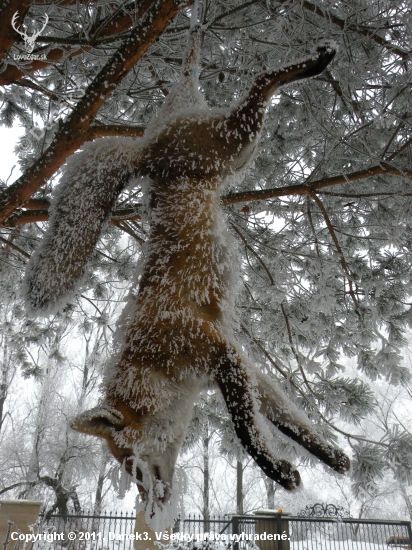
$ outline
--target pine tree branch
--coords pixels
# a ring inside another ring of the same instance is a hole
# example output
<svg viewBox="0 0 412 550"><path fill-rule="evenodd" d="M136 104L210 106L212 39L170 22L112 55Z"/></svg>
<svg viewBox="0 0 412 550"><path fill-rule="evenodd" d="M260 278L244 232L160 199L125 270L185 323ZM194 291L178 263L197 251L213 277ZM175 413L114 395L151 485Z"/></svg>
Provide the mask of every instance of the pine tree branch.
<svg viewBox="0 0 412 550"><path fill-rule="evenodd" d="M292 334L288 317L285 310L283 303L281 303L280 306L287 330L288 338L291 349L297 363L301 372L302 372L302 368L301 368L298 354L295 348L293 343Z"/></svg>
<svg viewBox="0 0 412 550"><path fill-rule="evenodd" d="M398 134L399 131L404 127L405 123L405 118L407 117L402 117L402 118L395 129L385 147L380 157L384 159L393 141ZM387 161L390 162L391 158L392 157L388 157ZM402 151L397 151L396 154L398 154Z"/></svg>
<svg viewBox="0 0 412 550"><path fill-rule="evenodd" d="M391 167L385 168L380 165L368 169L340 176L335 176L315 181L310 185L302 184L258 191L251 191L240 193L232 193L222 197L222 206L241 202L248 202L291 195L309 195L314 191L328 187L367 178L375 175L384 174L400 175L412 179L412 173ZM38 199L29 199L24 206L28 210L17 212L2 224L6 227L13 227L39 221L48 221L48 215L45 210L49 207L49 201ZM98 137L112 135L121 135L138 136L140 132L144 132L143 127L115 125L92 126L89 130L90 134ZM411 196L411 193L394 193L390 192L357 194L345 193L335 193L326 191L318 193L320 194L351 198L387 196ZM125 220L140 219L140 215L136 213L136 208L117 209L112 213L113 218L121 218ZM405 149L412 144L412 138L400 148ZM393 154L392 159L401 152L400 150ZM32 212L35 210L42 210L42 212Z"/></svg>
<svg viewBox="0 0 412 550"><path fill-rule="evenodd" d="M146 13L144 17L135 27L130 38L126 39L89 86L84 97L80 101L64 123L60 127L48 149L16 182L7 189L1 200L2 208L0 214L0 223L4 222L15 210L23 205L56 171L65 161L72 154L87 140L88 132L93 119L107 98L135 64L144 54L157 37L161 35L174 16L184 7L190 4L194 0L189 0L184 4L177 5L173 0L165 0L160 3L156 0L151 0L151 7Z"/></svg>
<svg viewBox="0 0 412 550"><path fill-rule="evenodd" d="M44 87L40 86L35 83L31 82L27 80L22 81L10 82L10 84L13 84L21 87L30 89L40 93L47 97L53 101L57 101L62 100L61 96L60 96Z"/></svg>
<svg viewBox="0 0 412 550"><path fill-rule="evenodd" d="M303 399L305 401L313 408L314 404L295 382L291 380L287 373L281 368L273 358L243 324L241 327L251 339L273 366L290 384ZM381 441L374 441L360 435L347 432L337 427L323 415L317 406L317 413L320 419L322 420L335 431L346 437L348 439L354 439L358 441L379 445L388 449L389 445Z"/></svg>
<svg viewBox="0 0 412 550"><path fill-rule="evenodd" d="M119 208L113 211L111 215L111 219L109 223L117 221L131 221L141 219L141 215L136 210L142 205L138 204L133 207L129 208Z"/></svg>
<svg viewBox="0 0 412 550"><path fill-rule="evenodd" d="M58 4L59 6L70 5L74 5L78 3L81 4L87 4L96 3L100 0L58 0ZM34 5L35 4L43 4L45 0L33 0Z"/></svg>
<svg viewBox="0 0 412 550"><path fill-rule="evenodd" d="M119 136L142 137L146 128L142 126L137 126L117 124L106 124L96 123L89 127L88 134L88 140L92 140L99 137L114 136Z"/></svg>
<svg viewBox="0 0 412 550"><path fill-rule="evenodd" d="M2 226L11 228L30 223L44 222L49 220L49 214L48 210L42 210L36 209L34 210L16 211L13 215L8 218Z"/></svg>
<svg viewBox="0 0 412 550"><path fill-rule="evenodd" d="M364 170L355 172L344 175L334 176L314 181L310 185L300 184L256 191L249 191L238 193L231 193L222 197L221 202L223 206L240 202L249 202L293 195L309 195L314 191L332 186L360 180L382 174L396 175L412 179L412 173L405 170L398 169L384 163ZM38 199L30 199L25 204L26 211L16 213L4 222L2 226L9 227L40 221L47 221L48 217L45 212L36 215L32 210L44 210L49 206ZM90 136L94 131L96 137L104 135L137 135L144 131L143 127L115 125L96 125L89 128ZM409 196L409 193L370 193L362 194L334 193L325 191L318 194L332 195L349 198L383 196ZM140 219L134 208L121 211L113 211L113 217L121 216L125 219ZM395 153L390 157L393 158L412 144L412 137Z"/></svg>
<svg viewBox="0 0 412 550"><path fill-rule="evenodd" d="M9 228L32 223L49 221L50 216L48 210L50 204L47 200L31 199L25 206L30 206L30 209L20 211L18 210L6 220L3 226ZM113 211L110 219L109 220L109 224L117 226L120 221L132 221L141 218L140 214L136 212L136 208L120 208Z"/></svg>
<svg viewBox="0 0 412 550"><path fill-rule="evenodd" d="M5 221L4 226L9 228L27 224L29 223L44 222L49 221L50 216L48 210L50 203L46 204L41 208L37 208L35 207L29 210L17 211ZM141 219L140 214L136 212L136 208L120 208L113 211L108 224L115 225L122 221L131 221ZM32 199L27 205L33 203L36 207L36 199Z"/></svg>
<svg viewBox="0 0 412 550"><path fill-rule="evenodd" d="M272 276L268 268L264 262L253 248L248 244L246 239L234 224L231 224L231 226L234 230L239 236L247 249L250 250L257 259L264 269L267 274L270 281L273 286L275 284Z"/></svg>
<svg viewBox="0 0 412 550"><path fill-rule="evenodd" d="M49 200L44 198L40 199L32 198L25 204L25 208L33 210L47 210L50 206L50 202Z"/></svg>
<svg viewBox="0 0 412 550"><path fill-rule="evenodd" d="M310 393L312 394L315 399L321 400L320 396L313 390L309 381L306 376L305 372L302 366L299 355L295 347L293 342L292 333L288 317L283 303L280 304L281 309L285 322L287 330L289 343L297 364L300 372L304 381L305 385Z"/></svg>
<svg viewBox="0 0 412 550"><path fill-rule="evenodd" d="M273 358L265 349L260 343L250 332L242 323L241 325L242 330L251 338L251 339L273 366L284 378L288 380L289 379L288 375L278 364ZM293 381L290 381L293 386L295 387Z"/></svg>
<svg viewBox="0 0 412 550"><path fill-rule="evenodd" d="M207 25L208 28L214 28L212 27L216 25L216 23L223 19L232 15L242 10L251 5L256 4L256 0L252 0L250 1L245 3L234 8L230 9L219 15L209 23Z"/></svg>
<svg viewBox="0 0 412 550"><path fill-rule="evenodd" d="M412 145L412 136L410 139L406 141L404 145L398 150L389 156L387 160L386 158L386 162L390 162L391 161L397 156L405 150ZM408 177L410 177L412 176L408 175ZM408 172L406 173L409 174Z"/></svg>
<svg viewBox="0 0 412 550"><path fill-rule="evenodd" d="M327 78L325 80L330 83L338 96L341 100L344 105L347 106L349 105L352 109L354 113L360 114L360 108L358 102L350 97L348 99L345 95L339 83L332 75L328 69L324 70L324 74Z"/></svg>
<svg viewBox="0 0 412 550"><path fill-rule="evenodd" d="M87 33L93 38L88 40L82 39L78 34L63 39L59 38L56 42L56 37L39 37L38 41L49 42L49 38L55 43L63 42L63 44L50 50L47 48L36 48L33 53L37 55L47 52L47 61L33 60L29 67L25 67L24 71L15 65L8 65L6 69L0 74L0 85L8 85L22 78L27 76L27 73L32 73L40 69L45 68L50 66L50 62L56 62L67 55L71 58L90 50L100 43L98 39L108 38L112 37L113 41L117 39L117 35L120 35L133 27L133 19L128 10L134 11L136 7L135 1L125 6L120 6L122 9L97 22ZM154 2L151 0L146 0L139 3L134 19L139 21ZM12 15L17 8L16 7L7 21L9 28ZM81 48L73 50L72 46L82 44ZM19 35L13 31L14 35L14 41ZM0 21L3 21L2 16L0 11ZM15 5L20 0L14 0ZM19 6L19 14L21 9Z"/></svg>
<svg viewBox="0 0 412 550"><path fill-rule="evenodd" d="M394 197L392 196L401 197L408 197L412 196L412 193L387 192L371 193L344 193L323 191L319 191L315 194L320 195L331 196L335 196L343 198L359 198L359 199L363 198L384 197Z"/></svg>
<svg viewBox="0 0 412 550"><path fill-rule="evenodd" d="M135 239L139 244L143 245L145 241L132 230L128 224L124 221L111 220L111 224L117 227L125 232Z"/></svg>
<svg viewBox="0 0 412 550"><path fill-rule="evenodd" d="M0 241L6 244L6 246L11 247L22 255L28 258L30 258L30 255L19 247L10 241L0 236Z"/></svg>
<svg viewBox="0 0 412 550"><path fill-rule="evenodd" d="M330 219L325 207L319 197L312 191L311 196L318 206L321 211L330 234L340 257L341 263L342 268L347 278L349 286L349 293L357 311L359 308L359 303L354 291L353 286L353 275L350 270L337 237Z"/></svg>
<svg viewBox="0 0 412 550"><path fill-rule="evenodd" d="M296 3L305 9L326 20L327 21L332 23L338 27L343 31L349 31L360 34L367 37L386 49L391 53L400 57L406 61L410 59L411 53L395 46L385 39L377 34L376 33L383 29L369 28L365 26L353 25L346 20L334 15L319 5L314 4L306 0ZM290 2L290 0L277 0L282 4Z"/></svg>
<svg viewBox="0 0 412 550"><path fill-rule="evenodd" d="M337 176L328 177L316 180L309 185L305 183L256 191L249 191L238 193L231 193L222 197L221 202L223 206L240 202L246 202L276 198L289 195L309 195L314 191L332 186L360 180L382 174L388 174L402 176L412 180L412 172L396 168L390 165L385 162L367 169Z"/></svg>
<svg viewBox="0 0 412 550"><path fill-rule="evenodd" d="M83 294L82 294L79 296L87 301L97 310L101 317L103 316L103 313L93 301L89 298ZM108 324L107 327L113 334L114 332L114 331Z"/></svg>
<svg viewBox="0 0 412 550"><path fill-rule="evenodd" d="M315 247L318 259L321 260L319 243L317 237L315 229L313 222L310 205L311 205L309 197L308 196L306 200L307 206L307 214L310 226L313 234L315 245Z"/></svg>
<svg viewBox="0 0 412 550"><path fill-rule="evenodd" d="M303 0L301 4L305 9L334 24L344 31L351 31L367 37L386 49L391 53L400 57L404 60L410 59L411 52L405 51L392 44L377 34L379 29L369 28L362 26L352 25L345 20L338 17L323 9L318 5L313 4L307 0ZM283 3L290 1L288 0L279 0Z"/></svg>

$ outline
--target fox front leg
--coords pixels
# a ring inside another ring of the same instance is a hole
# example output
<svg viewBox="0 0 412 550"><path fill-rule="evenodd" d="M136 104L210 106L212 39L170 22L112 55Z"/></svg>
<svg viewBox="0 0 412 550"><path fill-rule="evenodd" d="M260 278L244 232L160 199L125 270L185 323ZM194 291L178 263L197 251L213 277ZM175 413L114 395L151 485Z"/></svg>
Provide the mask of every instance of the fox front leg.
<svg viewBox="0 0 412 550"><path fill-rule="evenodd" d="M282 391L278 389L270 378L266 375L260 372L256 372L259 394L259 398L261 405L260 410L282 433L296 442L324 463L339 473L343 474L349 470L350 466L350 460L341 450L333 447L324 440L314 429L309 420L286 396Z"/></svg>
<svg viewBox="0 0 412 550"><path fill-rule="evenodd" d="M276 457L270 447L269 442L272 436L259 409L258 393L252 369L248 369L245 363L232 347L220 360L214 373L217 384L222 393L232 420L236 434L245 449L267 476L278 483L290 492L300 485L300 473L287 461Z"/></svg>
<svg viewBox="0 0 412 550"><path fill-rule="evenodd" d="M309 420L273 383L270 378L247 363L232 347L227 352L218 363L214 373L215 379L223 395L237 435L244 448L266 475L288 490L294 490L300 483L300 475L289 462L275 457L268 443L273 437L265 423L265 417L282 432L330 467L339 473L345 473L350 467L350 460L342 451L331 446L315 431Z"/></svg>

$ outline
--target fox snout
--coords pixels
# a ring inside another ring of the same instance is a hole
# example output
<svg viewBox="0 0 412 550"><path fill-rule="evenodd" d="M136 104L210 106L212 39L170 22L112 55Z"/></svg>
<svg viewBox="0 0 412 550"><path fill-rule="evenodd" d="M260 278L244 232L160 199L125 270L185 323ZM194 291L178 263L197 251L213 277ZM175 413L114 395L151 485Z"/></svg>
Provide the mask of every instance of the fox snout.
<svg viewBox="0 0 412 550"><path fill-rule="evenodd" d="M147 500L148 488L156 485L155 498L158 502L165 503L170 499L173 480L174 468L181 443L180 438L176 441L173 437L166 440L162 435L161 426L153 426L151 421L145 423L145 418L136 416L133 422L125 418L121 412L111 407L101 406L87 411L76 417L71 424L71 428L78 432L99 437L105 439L112 454L136 483L143 501Z"/></svg>

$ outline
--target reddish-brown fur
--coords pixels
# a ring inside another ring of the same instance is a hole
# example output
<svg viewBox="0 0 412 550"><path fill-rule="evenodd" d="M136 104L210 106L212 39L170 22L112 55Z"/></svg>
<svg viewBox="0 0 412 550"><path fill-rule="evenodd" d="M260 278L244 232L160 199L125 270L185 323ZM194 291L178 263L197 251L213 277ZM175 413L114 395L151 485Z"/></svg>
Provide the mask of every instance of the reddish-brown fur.
<svg viewBox="0 0 412 550"><path fill-rule="evenodd" d="M73 429L106 439L112 453L140 483L142 494L147 492L147 475L164 483L164 492L156 497L163 502L169 499L175 463L196 397L208 380L214 379L223 394L238 437L245 448L267 475L288 489L294 489L300 482L299 473L286 461L275 458L270 445L270 434L264 424L263 416L267 417L275 426L334 469L342 473L349 468L349 460L341 451L334 449L315 433L309 424L274 386L268 377L257 372L237 350L230 327L231 265L235 260L225 239L219 197L219 190L224 180L247 164L257 145L267 103L280 85L319 74L333 58L335 51L323 46L313 58L278 71L270 71L258 76L249 93L229 112L210 112L195 110L171 114L148 131L130 173L149 177L151 228L148 245L143 253L142 272L118 326L118 346L116 358L108 368L105 380L105 402L99 407L83 414L74 421ZM41 254L40 258L53 258L52 246ZM39 286L40 280L31 275L28 286ZM95 210L101 214L107 210L102 201ZM183 78L190 78L187 66L183 71ZM74 283L71 279L64 283L68 288ZM187 62L195 55L189 54Z"/></svg>

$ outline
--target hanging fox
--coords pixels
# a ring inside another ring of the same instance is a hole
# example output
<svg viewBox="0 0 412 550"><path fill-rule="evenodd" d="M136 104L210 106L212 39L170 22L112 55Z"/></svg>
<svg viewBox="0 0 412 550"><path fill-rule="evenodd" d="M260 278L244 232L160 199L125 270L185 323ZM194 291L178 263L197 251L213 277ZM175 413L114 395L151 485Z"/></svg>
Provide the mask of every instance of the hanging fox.
<svg viewBox="0 0 412 550"><path fill-rule="evenodd" d="M250 90L229 109L210 109L199 90L198 71L200 53L201 27L192 28L179 82L172 88L156 118L147 129L143 138L102 138L86 145L69 160L53 201L49 225L42 242L29 263L25 283L28 307L32 313L51 313L72 297L119 195L131 179L140 178L148 210L150 233L143 247L134 284L116 329L113 358L106 367L101 404L77 417L71 425L74 430L105 439L113 455L136 480L143 500L166 504L170 498L176 461L198 393L213 380L222 393L238 439L263 472L287 490L293 490L300 485L300 473L287 461L278 457L272 449L270 423L335 471L345 473L350 467L349 459L343 452L327 443L316 431L306 416L245 355L233 334L236 252L232 237L226 226L219 198L228 182L241 179L257 147L268 103L280 87L320 74L334 58L335 48L329 44L322 45L307 59L278 70L269 70L257 76Z"/></svg>

